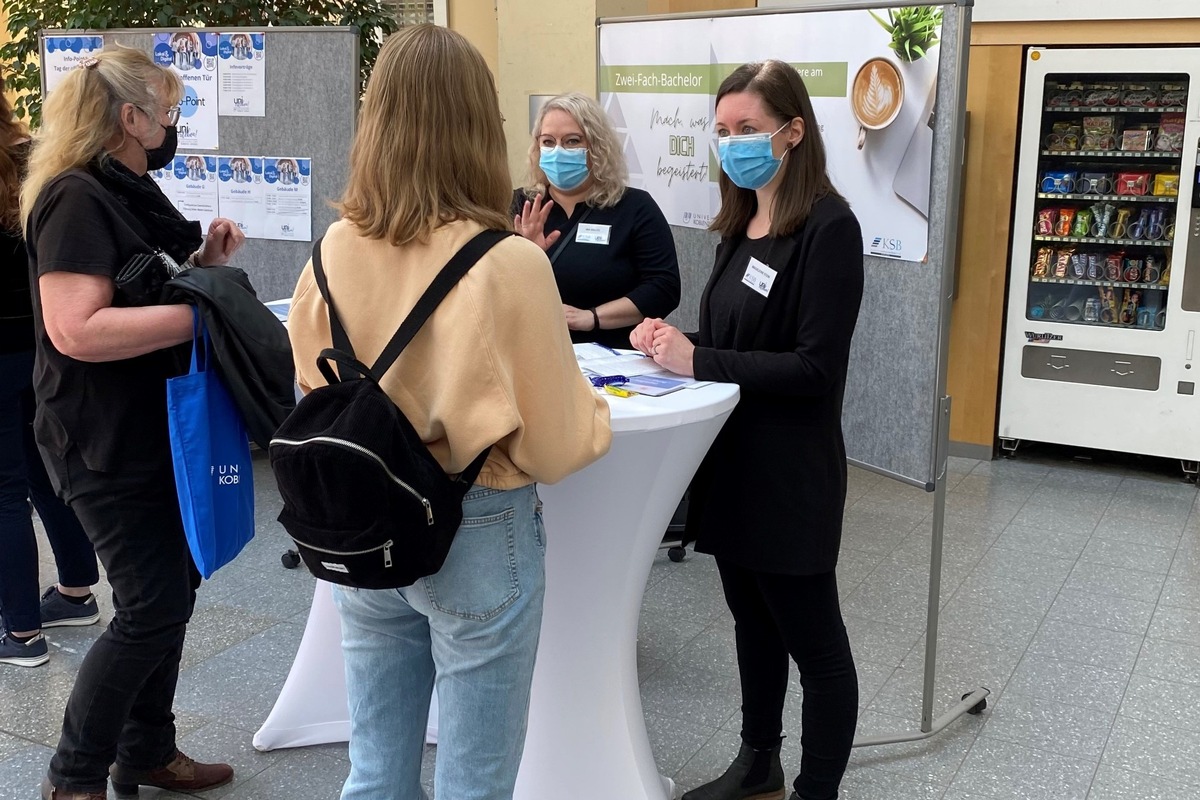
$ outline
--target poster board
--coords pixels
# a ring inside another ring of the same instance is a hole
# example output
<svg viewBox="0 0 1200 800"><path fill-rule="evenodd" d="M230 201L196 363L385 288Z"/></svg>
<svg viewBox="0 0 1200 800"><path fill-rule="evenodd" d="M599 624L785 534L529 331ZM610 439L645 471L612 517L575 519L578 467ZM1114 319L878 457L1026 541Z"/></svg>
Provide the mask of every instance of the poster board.
<svg viewBox="0 0 1200 800"><path fill-rule="evenodd" d="M671 320L689 330L696 326L700 296L712 266L717 237L703 229L719 207L717 146L712 124L719 82L741 63L777 57L797 66L809 87L828 155L831 177L857 213L863 229L866 279L846 389L843 420L848 456L853 463L932 491L945 441L944 408L950 294L953 284L965 95L965 71L970 15L967 0L961 3L902 4L904 8L926 7L942 9L940 41L914 63L902 63L888 47L889 35L871 14L885 18L891 3L832 2L792 9L763 9L645 18L600 19L598 34L600 100L618 129L634 185L649 190L672 223L684 285L683 301ZM863 114L854 108L853 89L861 70L883 59L899 76L905 92L884 114L889 123L860 131Z"/></svg>
<svg viewBox="0 0 1200 800"><path fill-rule="evenodd" d="M246 217L249 237L233 263L246 270L263 300L290 297L315 241L338 216L328 203L341 195L349 173L349 150L354 134L359 98L359 34L354 27L331 27L217 28L213 29L161 28L75 31L49 30L40 32L42 54L46 54L48 40L59 44L73 37L91 47L96 40L140 49L177 71L188 57L194 57L184 74L211 75L214 93L193 92L214 124L193 146L180 145L176 162L155 176L170 198L179 198L184 183L192 187L185 203L188 217L204 221L219 209L247 207L246 194L232 191L232 183L263 195L250 205L264 209L265 217ZM245 69L258 52L265 52L265 70ZM295 195L308 194L308 204L298 216ZM200 117L183 109L181 126ZM224 114L219 112L221 85L227 88ZM297 91L296 75L304 75L303 91ZM227 62L240 69L226 77ZM183 46L184 39L196 42L191 50Z"/></svg>

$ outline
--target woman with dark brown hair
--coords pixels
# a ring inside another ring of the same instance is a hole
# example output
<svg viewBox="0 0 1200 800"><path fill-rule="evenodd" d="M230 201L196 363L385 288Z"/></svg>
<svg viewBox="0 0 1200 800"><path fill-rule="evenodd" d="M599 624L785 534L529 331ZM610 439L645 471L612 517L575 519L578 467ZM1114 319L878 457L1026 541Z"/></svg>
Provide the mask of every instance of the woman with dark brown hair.
<svg viewBox="0 0 1200 800"><path fill-rule="evenodd" d="M0 663L33 668L49 661L48 646L42 628L91 625L99 620L99 610L89 587L99 579L93 548L74 513L56 496L34 440L32 427L35 409L33 389L34 331L28 257L19 225L19 189L30 146L27 132L15 120L0 83L0 554L0 613L5 631L0 639ZM37 545L29 507L30 500L38 512L54 554L59 580L39 596Z"/></svg>
<svg viewBox="0 0 1200 800"><path fill-rule="evenodd" d="M731 766L718 778L683 795L685 800L783 800L786 789L780 754L789 657L798 664L803 692L801 768L791 800L834 800L848 761L857 718L857 676L840 608L835 576L846 490L846 463L840 418L850 349L863 289L862 235L857 220L828 178L824 148L808 92L795 68L775 60L738 67L720 86L715 104L723 206L711 227L722 235L714 269L702 297L698 332L686 334L660 320L645 320L631 335L632 344L672 372L741 385L741 400L708 453L692 484L688 530L697 536L697 550L714 555L734 622L742 696L742 746Z"/></svg>

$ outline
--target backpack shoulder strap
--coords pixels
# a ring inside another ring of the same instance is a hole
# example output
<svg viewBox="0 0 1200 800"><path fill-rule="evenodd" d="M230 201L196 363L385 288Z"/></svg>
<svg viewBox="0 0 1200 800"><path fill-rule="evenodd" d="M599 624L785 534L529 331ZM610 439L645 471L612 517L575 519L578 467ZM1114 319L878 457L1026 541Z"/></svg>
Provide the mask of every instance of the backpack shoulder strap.
<svg viewBox="0 0 1200 800"><path fill-rule="evenodd" d="M485 230L475 236L455 254L434 279L370 369L377 380L388 370L443 299L465 274L493 247L504 239L515 234L509 231Z"/></svg>
<svg viewBox="0 0 1200 800"><path fill-rule="evenodd" d="M334 348L354 357L354 351L352 345L336 311L329 289L327 277L323 267L321 253L322 237L314 243L312 253L312 262L315 281L322 297L326 303Z"/></svg>

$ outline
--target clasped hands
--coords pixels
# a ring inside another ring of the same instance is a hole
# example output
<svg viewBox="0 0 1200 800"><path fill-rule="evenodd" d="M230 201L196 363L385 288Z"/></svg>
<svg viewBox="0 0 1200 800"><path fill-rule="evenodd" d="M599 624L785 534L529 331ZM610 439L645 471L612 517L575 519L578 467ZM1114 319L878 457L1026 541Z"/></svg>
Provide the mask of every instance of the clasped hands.
<svg viewBox="0 0 1200 800"><path fill-rule="evenodd" d="M693 356L695 347L683 334L679 329L657 318L647 318L630 333L630 341L632 346L644 354L654 359L657 364L673 373L690 377L694 376Z"/></svg>

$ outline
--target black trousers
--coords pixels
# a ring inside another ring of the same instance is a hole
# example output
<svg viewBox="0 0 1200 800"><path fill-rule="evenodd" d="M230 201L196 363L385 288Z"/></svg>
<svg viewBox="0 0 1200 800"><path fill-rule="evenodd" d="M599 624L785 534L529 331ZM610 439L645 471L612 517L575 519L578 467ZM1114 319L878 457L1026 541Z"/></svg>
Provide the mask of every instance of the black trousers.
<svg viewBox="0 0 1200 800"><path fill-rule="evenodd" d="M834 800L849 759L858 713L858 682L850 646L840 609L835 573L801 576L757 572L717 559L725 595L735 621L735 633L742 697L742 740L758 750L773 747L783 734L782 716L789 676L789 656L798 665L803 691L801 744L802 752L801 771L793 785L801 800Z"/></svg>
<svg viewBox="0 0 1200 800"><path fill-rule="evenodd" d="M0 614L8 631L32 631L40 628L37 542L29 507L31 499L41 519L55 558L59 581L64 586L81 588L93 586L99 578L92 546L74 513L56 496L34 438L32 427L35 409L32 381L34 356L32 351L10 354L0 353Z"/></svg>
<svg viewBox="0 0 1200 800"><path fill-rule="evenodd" d="M65 712L61 738L48 770L51 781L60 789L79 792L104 791L112 762L146 771L159 768L172 761L176 749L173 705L186 626L191 616L200 579L186 543L170 463L106 474L89 470L73 450L63 460L48 458L59 492L77 514L105 570L113 592L114 618L84 658Z"/></svg>

